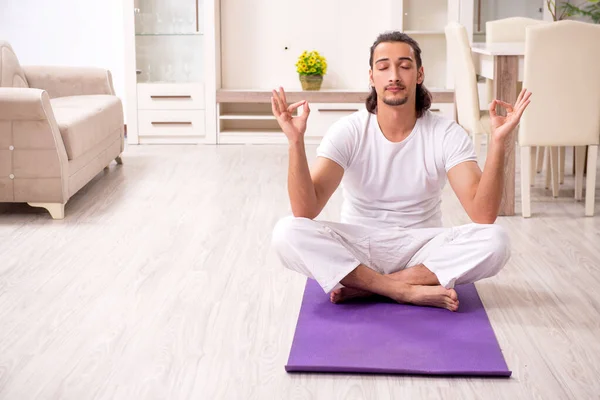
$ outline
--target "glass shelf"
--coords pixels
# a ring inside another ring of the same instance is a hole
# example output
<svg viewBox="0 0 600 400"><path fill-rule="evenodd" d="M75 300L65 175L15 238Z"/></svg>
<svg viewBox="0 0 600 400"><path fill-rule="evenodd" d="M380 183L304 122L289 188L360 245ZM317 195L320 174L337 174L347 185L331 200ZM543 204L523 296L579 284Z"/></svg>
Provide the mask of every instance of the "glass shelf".
<svg viewBox="0 0 600 400"><path fill-rule="evenodd" d="M204 0L134 0L135 19L136 66L138 83L190 83L203 81L204 67L203 53L204 43L204 28L203 24L204 6Z"/></svg>
<svg viewBox="0 0 600 400"><path fill-rule="evenodd" d="M203 52L204 43L202 35L164 35L160 36L152 35L136 37L136 68L142 72L137 77L139 83L160 82L182 83L187 82L202 82L204 73Z"/></svg>

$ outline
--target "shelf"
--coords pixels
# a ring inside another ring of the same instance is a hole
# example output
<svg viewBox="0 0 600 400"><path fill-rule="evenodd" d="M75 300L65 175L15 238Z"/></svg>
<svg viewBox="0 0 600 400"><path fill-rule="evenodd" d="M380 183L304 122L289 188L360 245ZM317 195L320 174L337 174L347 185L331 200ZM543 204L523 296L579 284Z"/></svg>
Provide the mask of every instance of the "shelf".
<svg viewBox="0 0 600 400"><path fill-rule="evenodd" d="M290 90L286 92L286 97L289 103L306 100L310 103L363 103L368 96L369 91L347 90L331 90L309 91ZM264 89L218 89L216 96L217 103L257 103L266 104L270 110L272 91ZM454 94L452 89L445 89L443 84L439 83L438 85L428 85L427 87L432 94L434 103L450 103L454 102ZM230 112L237 115L243 112Z"/></svg>
<svg viewBox="0 0 600 400"><path fill-rule="evenodd" d="M139 37L144 36L161 36L159 37L168 36L203 36L203 33L199 32L190 32L188 33L137 33L134 35Z"/></svg>
<svg viewBox="0 0 600 400"><path fill-rule="evenodd" d="M276 117L274 115L264 114L253 114L249 113L245 114L238 113L240 114L222 114L219 118L223 120L276 120Z"/></svg>
<svg viewBox="0 0 600 400"><path fill-rule="evenodd" d="M285 136L281 130L275 129L259 129L247 128L245 129L241 128L236 129L226 129L221 131L220 134L224 136L249 135L250 134L273 135L281 135Z"/></svg>

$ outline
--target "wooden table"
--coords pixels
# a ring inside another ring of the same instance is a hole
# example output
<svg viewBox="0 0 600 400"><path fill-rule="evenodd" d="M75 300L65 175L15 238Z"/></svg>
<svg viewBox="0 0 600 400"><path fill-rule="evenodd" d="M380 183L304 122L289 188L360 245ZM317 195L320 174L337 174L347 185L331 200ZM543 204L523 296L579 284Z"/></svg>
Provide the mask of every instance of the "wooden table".
<svg viewBox="0 0 600 400"><path fill-rule="evenodd" d="M481 76L492 79L494 83L494 97L499 100L514 104L517 98L517 82L523 81L523 74L525 47L525 43L495 43L491 44L481 43L472 43L472 54L476 73ZM508 142L506 152L504 170L504 188L499 212L499 216L510 216L515 215L515 146L516 140L514 131L511 138ZM497 108L498 114L505 113L503 109Z"/></svg>

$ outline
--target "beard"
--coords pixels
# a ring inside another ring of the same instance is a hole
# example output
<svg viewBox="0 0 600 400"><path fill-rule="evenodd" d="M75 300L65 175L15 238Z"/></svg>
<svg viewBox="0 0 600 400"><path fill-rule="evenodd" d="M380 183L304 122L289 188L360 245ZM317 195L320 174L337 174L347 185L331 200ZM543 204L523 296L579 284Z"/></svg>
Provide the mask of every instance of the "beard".
<svg viewBox="0 0 600 400"><path fill-rule="evenodd" d="M407 96L403 98L386 98L385 95L382 99L383 103L390 106L400 106L406 104L408 101L408 96Z"/></svg>

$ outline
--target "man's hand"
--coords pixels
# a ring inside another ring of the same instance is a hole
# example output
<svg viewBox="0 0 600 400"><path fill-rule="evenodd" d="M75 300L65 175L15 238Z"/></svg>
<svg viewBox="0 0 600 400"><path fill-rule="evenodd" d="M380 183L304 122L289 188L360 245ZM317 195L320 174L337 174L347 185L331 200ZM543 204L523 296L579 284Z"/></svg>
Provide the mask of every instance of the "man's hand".
<svg viewBox="0 0 600 400"><path fill-rule="evenodd" d="M301 101L288 106L284 90L280 87L278 92L273 89L273 96L271 97L272 111L284 133L290 142L296 143L302 141L306 130L307 121L310 111L307 101ZM299 106L303 106L303 112L301 116L293 117L292 114Z"/></svg>
<svg viewBox="0 0 600 400"><path fill-rule="evenodd" d="M531 91L530 93L524 88L519 95L515 104L514 107L508 103L499 100L495 100L490 104L489 111L491 119L492 133L492 137L493 139L502 143L506 140L519 123L521 117L524 111L530 102ZM506 109L507 112L507 116L500 116L496 114L496 105Z"/></svg>

